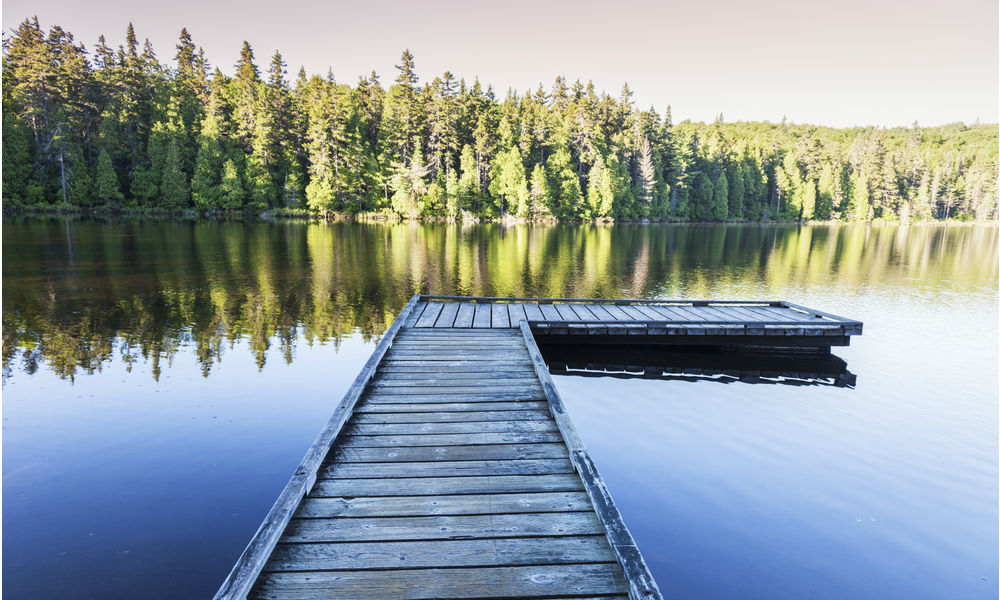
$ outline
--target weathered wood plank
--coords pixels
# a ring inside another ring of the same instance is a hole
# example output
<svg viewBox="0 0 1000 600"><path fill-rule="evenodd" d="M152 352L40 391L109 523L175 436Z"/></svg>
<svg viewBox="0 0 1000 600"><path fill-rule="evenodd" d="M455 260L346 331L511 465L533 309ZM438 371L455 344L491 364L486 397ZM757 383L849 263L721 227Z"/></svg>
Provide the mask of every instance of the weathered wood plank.
<svg viewBox="0 0 1000 600"><path fill-rule="evenodd" d="M459 304L455 302L449 302L444 304L434 324L434 328L452 328L459 308Z"/></svg>
<svg viewBox="0 0 1000 600"><path fill-rule="evenodd" d="M525 420L548 420L550 416L547 411L541 410L530 411L526 410L503 410L499 411L469 411L395 412L391 413L379 412L356 412L352 422L373 424L384 423L413 423L446 422L508 421Z"/></svg>
<svg viewBox="0 0 1000 600"><path fill-rule="evenodd" d="M461 386L424 386L396 387L382 386L377 384L371 388L371 392L381 396L392 395L419 395L424 396L428 394L461 396L487 393L493 395L534 393L540 391L537 381L529 385L500 385L496 384L478 387L465 385Z"/></svg>
<svg viewBox="0 0 1000 600"><path fill-rule="evenodd" d="M582 482L576 473L564 474L461 477L417 478L319 480L309 497L356 497L381 496L438 495L507 493L562 492L583 490Z"/></svg>
<svg viewBox="0 0 1000 600"><path fill-rule="evenodd" d="M542 314L545 320L551 320L558 321L565 320L560 314L553 304L539 304L538 307Z"/></svg>
<svg viewBox="0 0 1000 600"><path fill-rule="evenodd" d="M573 467L566 459L517 459L512 460L478 461L474 460L458 461L389 463L341 463L337 462L326 464L321 468L320 475L322 479L384 478L399 477L429 477L452 476L524 475L566 473L573 472Z"/></svg>
<svg viewBox="0 0 1000 600"><path fill-rule="evenodd" d="M603 535L586 536L451 540L355 543L279 544L266 567L266 571L282 571L375 569L480 566L507 566L543 564L614 562L615 558Z"/></svg>
<svg viewBox="0 0 1000 600"><path fill-rule="evenodd" d="M518 346L518 339L502 337L483 336L478 338L460 340L456 339L428 338L416 339L406 338L398 339L394 344L394 348L420 349L426 347L440 348L477 349L482 349L484 344L489 344L493 347L507 349L523 347L523 343Z"/></svg>
<svg viewBox="0 0 1000 600"><path fill-rule="evenodd" d="M385 436L404 435L462 433L528 433L557 431L554 424L550 419L541 421L490 421L468 422L448 422L413 424L384 424L350 423L344 432L349 435L381 435Z"/></svg>
<svg viewBox="0 0 1000 600"><path fill-rule="evenodd" d="M460 359L443 360L423 359L414 359L400 358L398 359L386 359L381 364L383 368L402 367L438 367L443 369L448 368L460 368L464 367L475 368L483 368L487 366L495 366L498 368L520 367L530 363L523 358L483 361Z"/></svg>
<svg viewBox="0 0 1000 600"><path fill-rule="evenodd" d="M447 413L456 412L481 412L486 411L507 412L530 411L547 411L547 403L540 401L502 401L500 402L437 402L415 403L370 403L366 402L358 405L355 410L355 415L359 417L364 414L389 414L413 412L433 412L443 416Z"/></svg>
<svg viewBox="0 0 1000 600"><path fill-rule="evenodd" d="M595 314L587 304L572 304L570 305L580 319L589 321L596 320L603 320Z"/></svg>
<svg viewBox="0 0 1000 600"><path fill-rule="evenodd" d="M443 307L444 303L440 302L428 302L424 312L416 322L415 327L433 327L434 324Z"/></svg>
<svg viewBox="0 0 1000 600"><path fill-rule="evenodd" d="M558 432L481 432L479 433L421 434L379 435L346 435L341 439L355 447L385 447L467 445L521 443L556 443L562 440Z"/></svg>
<svg viewBox="0 0 1000 600"><path fill-rule="evenodd" d="M619 319L610 313L603 305L597 304L592 304L587 307L597 319L603 321L614 321Z"/></svg>
<svg viewBox="0 0 1000 600"><path fill-rule="evenodd" d="M511 303L507 305L510 317L510 323L511 327L517 327L522 320L526 320L527 316L523 304L519 303Z"/></svg>
<svg viewBox="0 0 1000 600"><path fill-rule="evenodd" d="M579 491L565 492L551 492L447 495L441 494L408 496L305 498L295 518L434 516L476 515L591 511L592 507L586 494Z"/></svg>
<svg viewBox="0 0 1000 600"><path fill-rule="evenodd" d="M521 401L530 402L544 400L544 396L540 390L526 392L508 392L462 393L448 394L437 391L432 394L417 394L369 393L366 397L367 401L374 404L399 404L412 403L416 404L429 403L460 403Z"/></svg>
<svg viewBox="0 0 1000 600"><path fill-rule="evenodd" d="M551 305L557 312L561 320L566 321L580 321L581 319L569 304L555 303Z"/></svg>
<svg viewBox="0 0 1000 600"><path fill-rule="evenodd" d="M610 314L617 319L623 321L634 320L631 316L622 311L621 307L610 304L602 304L601 306Z"/></svg>
<svg viewBox="0 0 1000 600"><path fill-rule="evenodd" d="M584 535L602 533L601 526L593 511L583 512L500 514L412 517L388 517L316 519L292 519L281 541L288 542L345 542L373 540L400 540L521 537L535 535L557 536L562 535Z"/></svg>
<svg viewBox="0 0 1000 600"><path fill-rule="evenodd" d="M505 389L512 386L532 386L537 384L537 378L532 375L516 375L512 373L506 378L488 377L474 378L457 376L451 376L447 373L433 375L429 374L410 376L403 378L380 377L371 389L377 391L382 388L397 387L426 387L469 386L477 390L498 389Z"/></svg>
<svg viewBox="0 0 1000 600"><path fill-rule="evenodd" d="M534 302L523 303L523 305L526 315L529 320L542 320L545 318L538 304Z"/></svg>
<svg viewBox="0 0 1000 600"><path fill-rule="evenodd" d="M483 328L488 329L491 327L492 313L492 305L489 303L477 303L475 305L475 313L473 323L473 328Z"/></svg>
<svg viewBox="0 0 1000 600"><path fill-rule="evenodd" d="M362 600L391 598L398 600L497 598L558 596L565 599L569 594L588 595L620 593L628 589L620 568L615 564L591 564L435 569L392 569L373 571L319 571L304 573L265 573L255 589L253 597L263 600L295 598L305 600L335 597L341 600Z"/></svg>
<svg viewBox="0 0 1000 600"><path fill-rule="evenodd" d="M460 302L459 306L453 326L455 328L467 328L472 327L473 320L475 312L475 304L468 302Z"/></svg>
<svg viewBox="0 0 1000 600"><path fill-rule="evenodd" d="M398 366L380 367L378 371L380 378L391 379L402 379L411 377L446 375L456 379L468 378L473 379L495 378L502 379L505 373L511 373L516 374L533 372L526 366L502 366L498 369L490 364L486 364L466 370L442 369L437 367L419 366L402 367Z"/></svg>
<svg viewBox="0 0 1000 600"><path fill-rule="evenodd" d="M569 458L565 446L559 443L479 445L455 446L383 447L357 447L348 440L338 445L328 459L335 461L339 464L356 463L377 463L432 462L493 460L498 461L505 461L521 459L540 459Z"/></svg>
<svg viewBox="0 0 1000 600"><path fill-rule="evenodd" d="M491 328L510 328L510 321L508 308L506 303L493 303L491 306Z"/></svg>
<svg viewBox="0 0 1000 600"><path fill-rule="evenodd" d="M379 370L379 382L398 381L447 381L458 382L471 380L485 382L501 381L511 379L517 379L534 378L534 374L525 367L511 369L504 368L500 371L485 371L481 370L469 371L431 371L427 370L419 371Z"/></svg>
<svg viewBox="0 0 1000 600"><path fill-rule="evenodd" d="M424 301L417 301L407 318L404 321L403 327L413 327L426 308L428 302Z"/></svg>

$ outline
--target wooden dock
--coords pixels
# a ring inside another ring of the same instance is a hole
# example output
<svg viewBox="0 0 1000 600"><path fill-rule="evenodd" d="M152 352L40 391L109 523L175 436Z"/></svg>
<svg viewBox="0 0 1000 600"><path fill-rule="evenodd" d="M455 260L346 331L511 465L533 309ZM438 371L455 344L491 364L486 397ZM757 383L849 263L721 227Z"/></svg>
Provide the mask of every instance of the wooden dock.
<svg viewBox="0 0 1000 600"><path fill-rule="evenodd" d="M414 296L389 328L216 595L216 599L257 598L421 599L494 598L603 598L660 599L660 592L595 466L568 417L536 343L535 336L624 337L629 340L721 338L756 345L760 338L809 340L811 344L842 345L862 324L785 303L717 303L477 298Z"/></svg>

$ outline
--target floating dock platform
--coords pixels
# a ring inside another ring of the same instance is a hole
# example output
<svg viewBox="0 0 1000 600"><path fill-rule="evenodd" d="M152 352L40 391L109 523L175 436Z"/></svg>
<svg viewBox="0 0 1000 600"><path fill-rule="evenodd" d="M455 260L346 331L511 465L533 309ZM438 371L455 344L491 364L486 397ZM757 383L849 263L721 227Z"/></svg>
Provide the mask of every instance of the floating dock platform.
<svg viewBox="0 0 1000 600"><path fill-rule="evenodd" d="M487 298L414 296L394 321L310 449L216 595L215 599L343 599L622 598L653 600L663 598L597 469L567 414L535 339L587 343L703 345L805 349L847 345L851 336L861 334L861 323L784 302L750 302Z"/></svg>

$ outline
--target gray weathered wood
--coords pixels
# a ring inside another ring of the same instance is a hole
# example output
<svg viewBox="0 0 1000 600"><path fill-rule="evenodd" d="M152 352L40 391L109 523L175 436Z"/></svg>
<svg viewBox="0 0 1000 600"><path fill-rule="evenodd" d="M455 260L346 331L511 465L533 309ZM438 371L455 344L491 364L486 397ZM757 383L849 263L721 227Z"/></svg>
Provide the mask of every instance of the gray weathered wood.
<svg viewBox="0 0 1000 600"><path fill-rule="evenodd" d="M383 424L351 423L345 431L350 435L407 435L457 433L524 433L556 431L555 424L548 420L543 421L506 421L454 422L446 422L415 424Z"/></svg>
<svg viewBox="0 0 1000 600"><path fill-rule="evenodd" d="M519 537L534 535L584 535L602 533L601 525L593 511L581 512L499 514L413 517L373 517L321 519L292 519L282 539L286 542L343 542L373 540L404 540Z"/></svg>
<svg viewBox="0 0 1000 600"><path fill-rule="evenodd" d="M433 327L434 324L443 307L443 302L428 302L424 311L416 323L415 327Z"/></svg>
<svg viewBox="0 0 1000 600"><path fill-rule="evenodd" d="M459 308L459 304L454 302L450 302L444 304L434 324L434 328L452 328Z"/></svg>
<svg viewBox="0 0 1000 600"><path fill-rule="evenodd" d="M484 566L504 566L545 564L614 562L615 558L604 535L582 536L421 541L305 544L280 543L265 568L266 571L317 571L336 570Z"/></svg>
<svg viewBox="0 0 1000 600"><path fill-rule="evenodd" d="M433 394L417 394L375 393L369 392L366 396L367 401L373 403L388 403L393 404L439 402L456 402L465 403L480 402L535 401L544 400L544 396L541 390L505 392L490 392L446 394L436 389Z"/></svg>
<svg viewBox="0 0 1000 600"><path fill-rule="evenodd" d="M547 403L543 401L512 401L490 402L436 402L414 403L370 403L366 402L357 404L354 414L359 417L364 414L404 413L411 412L433 412L440 415L444 415L453 412L479 412L483 411L510 412L547 410Z"/></svg>
<svg viewBox="0 0 1000 600"><path fill-rule="evenodd" d="M571 594L582 595L613 594L628 590L619 566L611 564L592 564L434 569L391 569L367 572L355 571L322 571L306 573L266 573L254 591L254 597L262 600L296 598L303 600L327 599L334 593L339 600L362 600L391 598L401 600L506 598L526 596L567 598Z"/></svg>
<svg viewBox="0 0 1000 600"><path fill-rule="evenodd" d="M533 411L523 410L518 411L506 410L499 411L444 411L422 412L398 412L390 413L368 412L362 413L356 412L353 422L374 424L381 423L415 423L438 422L487 421L540 420L546 420L550 417L547 412L540 410Z"/></svg>
<svg viewBox="0 0 1000 600"><path fill-rule="evenodd" d="M479 461L475 460L455 461L388 463L349 463L335 462L322 466L320 474L323 479L352 478L433 477L463 475L470 476L503 475L519 475L569 473L573 471L572 465L566 459L518 459L514 460L501 460Z"/></svg>
<svg viewBox="0 0 1000 600"><path fill-rule="evenodd" d="M491 327L492 313L492 305L489 303L475 303L475 313L473 323L473 328L484 328L488 329Z"/></svg>
<svg viewBox="0 0 1000 600"><path fill-rule="evenodd" d="M509 328L510 326L509 312L506 303L493 303L492 307L491 328Z"/></svg>
<svg viewBox="0 0 1000 600"><path fill-rule="evenodd" d="M340 443L330 458L340 464L355 462L363 463L380 462L416 462L492 460L500 461L528 459L569 458L564 444L556 443L522 444L444 446L392 447L375 448L371 447L358 447L350 443Z"/></svg>
<svg viewBox="0 0 1000 600"><path fill-rule="evenodd" d="M434 495L368 497L337 497L305 498L295 518L374 517L421 516L442 516L590 511L592 507L588 496L582 491L554 492Z"/></svg>
<svg viewBox="0 0 1000 600"><path fill-rule="evenodd" d="M583 490L581 479L575 472L567 474L487 476L471 477L459 477L372 479L351 479L319 480L311 493L311 497L339 497L437 495L579 491Z"/></svg>
<svg viewBox="0 0 1000 600"><path fill-rule="evenodd" d="M453 326L456 328L468 328L472 326L475 310L475 304L468 302L461 302L459 306Z"/></svg>
<svg viewBox="0 0 1000 600"><path fill-rule="evenodd" d="M554 431L549 432L488 432L466 433L428 434L368 435L346 436L345 440L354 446L381 447L412 446L432 446L494 444L523 443L552 443L561 441L560 433Z"/></svg>

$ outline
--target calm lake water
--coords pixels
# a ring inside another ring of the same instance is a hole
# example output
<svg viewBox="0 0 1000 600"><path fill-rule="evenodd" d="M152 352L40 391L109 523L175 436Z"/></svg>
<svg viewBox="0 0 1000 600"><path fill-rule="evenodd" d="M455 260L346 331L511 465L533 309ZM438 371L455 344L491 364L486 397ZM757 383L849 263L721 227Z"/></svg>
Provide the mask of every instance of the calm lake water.
<svg viewBox="0 0 1000 600"><path fill-rule="evenodd" d="M770 379L760 385L709 375L648 379L556 375L556 383L667 598L996 598L998 583L998 229L994 226L501 226L64 221L7 219L3 223L3 588L9 598L199 598L214 593L387 326L412 294L741 299L783 299L865 321L864 335L834 352L857 378L855 387L831 386L824 378Z"/></svg>

